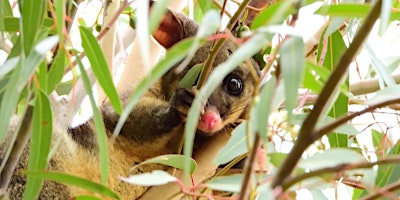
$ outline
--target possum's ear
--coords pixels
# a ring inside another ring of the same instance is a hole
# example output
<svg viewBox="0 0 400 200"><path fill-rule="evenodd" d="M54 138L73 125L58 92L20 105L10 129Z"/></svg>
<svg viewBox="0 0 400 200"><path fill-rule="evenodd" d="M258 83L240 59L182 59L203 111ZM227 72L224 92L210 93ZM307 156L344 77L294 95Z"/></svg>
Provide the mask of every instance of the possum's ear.
<svg viewBox="0 0 400 200"><path fill-rule="evenodd" d="M153 34L153 36L163 47L167 49L183 39L193 36L197 33L198 25L183 14L175 13L173 11L167 10L167 11L162 20L159 26Z"/></svg>

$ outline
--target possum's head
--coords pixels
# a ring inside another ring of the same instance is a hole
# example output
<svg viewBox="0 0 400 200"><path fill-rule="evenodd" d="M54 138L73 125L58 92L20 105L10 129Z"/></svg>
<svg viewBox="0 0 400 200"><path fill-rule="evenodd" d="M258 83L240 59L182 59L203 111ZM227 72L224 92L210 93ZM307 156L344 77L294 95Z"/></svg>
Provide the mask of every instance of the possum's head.
<svg viewBox="0 0 400 200"><path fill-rule="evenodd" d="M241 64L234 69L231 73L226 76L209 98L206 103L200 120L198 124L198 131L208 135L211 135L227 128L234 128L241 120L246 118L246 112L250 103L252 94L255 89L255 77L258 76L259 70L258 64L251 58L248 61ZM152 36L163 46L168 49L175 44L185 38L195 36L198 29L198 25L184 15L168 11L164 17L159 27ZM208 57L214 41L210 41L198 49L196 53L185 70L187 72L193 65L204 63ZM238 47L234 42L227 40L222 47L214 60L213 68L227 60L230 56ZM182 78L185 73L174 75L174 79Z"/></svg>

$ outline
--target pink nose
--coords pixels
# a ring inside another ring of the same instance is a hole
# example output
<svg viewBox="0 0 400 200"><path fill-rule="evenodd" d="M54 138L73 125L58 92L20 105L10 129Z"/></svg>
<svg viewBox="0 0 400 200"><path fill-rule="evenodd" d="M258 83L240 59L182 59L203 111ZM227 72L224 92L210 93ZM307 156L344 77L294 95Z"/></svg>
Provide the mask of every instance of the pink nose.
<svg viewBox="0 0 400 200"><path fill-rule="evenodd" d="M202 121L204 122L206 130L207 129L212 130L216 124L219 118L219 116L215 114L217 113L211 112L208 112L204 113L202 117Z"/></svg>

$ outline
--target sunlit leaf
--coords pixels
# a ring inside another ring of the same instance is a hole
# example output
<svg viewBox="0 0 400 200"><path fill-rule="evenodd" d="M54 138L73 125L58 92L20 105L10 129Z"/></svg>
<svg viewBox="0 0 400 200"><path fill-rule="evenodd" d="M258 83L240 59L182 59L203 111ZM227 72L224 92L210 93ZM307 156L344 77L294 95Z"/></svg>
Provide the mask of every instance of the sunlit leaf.
<svg viewBox="0 0 400 200"><path fill-rule="evenodd" d="M3 120L0 120L0 127L4 127L8 127L10 118L16 107L18 102L19 97L25 86L29 82L30 78L44 58L46 53L51 50L58 41L58 36L51 36L37 44L32 52L27 56L26 60L20 60L15 68L12 72L6 88L3 95L7 97L1 100L0 118ZM3 140L7 132L7 128L4 129L0 129L0 141L4 141Z"/></svg>
<svg viewBox="0 0 400 200"><path fill-rule="evenodd" d="M23 1L23 6L20 8L21 10L22 29L23 41L22 45L23 45L25 55L29 54L34 44L36 35L46 15L46 11L47 1Z"/></svg>
<svg viewBox="0 0 400 200"><path fill-rule="evenodd" d="M285 1L283 2L278 2L264 8L254 19L252 23L251 28L253 30L266 25L280 24L288 17L293 13L295 12L295 8L293 6L294 1Z"/></svg>
<svg viewBox="0 0 400 200"><path fill-rule="evenodd" d="M152 186L163 185L172 182L176 182L177 178L171 175L164 171L158 170L154 170L154 171L147 173L129 176L128 178L122 177L120 177L121 180L128 183L136 185L148 186Z"/></svg>
<svg viewBox="0 0 400 200"><path fill-rule="evenodd" d="M80 31L82 39L82 46L91 64L91 67L96 77L98 82L109 99L113 107L119 115L122 111L122 106L117 92L113 82L112 77L102 51L96 39L93 35L90 30L84 27L80 27Z"/></svg>
<svg viewBox="0 0 400 200"><path fill-rule="evenodd" d="M184 155L170 154L168 155L163 155L152 158L149 159L139 164L134 166L134 168L138 167L145 164L155 163L162 164L172 167L180 169L183 169L183 164L185 159ZM190 174L192 174L196 169L197 165L194 159L190 158L188 159L191 161L190 168Z"/></svg>

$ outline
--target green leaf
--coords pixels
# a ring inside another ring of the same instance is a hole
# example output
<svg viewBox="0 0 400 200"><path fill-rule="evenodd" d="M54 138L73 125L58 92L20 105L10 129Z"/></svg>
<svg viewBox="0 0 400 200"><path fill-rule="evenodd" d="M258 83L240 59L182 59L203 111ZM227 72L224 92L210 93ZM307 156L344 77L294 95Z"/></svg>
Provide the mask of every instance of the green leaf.
<svg viewBox="0 0 400 200"><path fill-rule="evenodd" d="M326 4L322 5L319 9L315 11L315 14L317 14L325 16L329 15L330 16L349 18L362 18L366 16L369 12L371 9L371 5L365 4L353 4L347 3L345 4L340 4L336 5L330 4Z"/></svg>
<svg viewBox="0 0 400 200"><path fill-rule="evenodd" d="M56 56L50 67L50 69L48 73L48 84L47 93L49 94L56 88L57 84L59 84L63 77L64 73L64 69L66 65L66 54L64 49L60 48L58 51Z"/></svg>
<svg viewBox="0 0 400 200"><path fill-rule="evenodd" d="M378 175L376 179L375 184L378 187L383 187L387 185L388 184L398 181L399 173L399 171L394 169L398 169L400 168L400 164L395 164L397 165L392 164L390 165L382 165L378 167ZM391 149L387 155L388 156L392 155L394 156L398 156L400 153L400 144L398 141L397 144Z"/></svg>
<svg viewBox="0 0 400 200"><path fill-rule="evenodd" d="M20 8L21 12L22 28L22 44L24 51L25 55L29 54L34 44L37 33L46 15L46 11L47 1L37 1L23 0L19 2L21 7Z"/></svg>
<svg viewBox="0 0 400 200"><path fill-rule="evenodd" d="M107 182L108 173L109 165L109 159L108 151L107 146L108 148L107 137L104 122L102 118L101 114L96 104L95 99L93 95L92 87L90 83L90 80L78 55L77 53L76 60L78 61L78 65L81 72L81 74L85 89L88 95L91 105L93 113L93 118L95 126L95 131L97 134L97 141L99 149L100 162L101 178L101 183L105 185Z"/></svg>
<svg viewBox="0 0 400 200"><path fill-rule="evenodd" d="M29 171L28 170L27 175L31 177L35 177L66 184L77 186L83 189L109 197L113 198L114 199L120 199L118 195L113 191L106 187L100 184L78 177L67 174L60 173L56 172L34 171Z"/></svg>
<svg viewBox="0 0 400 200"><path fill-rule="evenodd" d="M196 64L191 68L181 80L179 83L180 88L181 87L188 88L194 87L193 86L198 78L202 69L203 65L204 64Z"/></svg>
<svg viewBox="0 0 400 200"><path fill-rule="evenodd" d="M153 172L129 176L128 178L120 177L121 180L128 183L137 185L148 186L154 186L163 185L172 182L176 182L177 178L164 171L160 170L151 171Z"/></svg>
<svg viewBox="0 0 400 200"><path fill-rule="evenodd" d="M326 4L322 5L319 9L315 11L315 14L323 15L324 16L341 17L349 19L350 18L364 18L370 12L372 5L370 4L361 4L348 3L344 4ZM391 11L390 16L390 21L396 20L400 20L400 13L397 11Z"/></svg>
<svg viewBox="0 0 400 200"><path fill-rule="evenodd" d="M251 107L250 120L251 128L256 130L259 135L264 142L268 142L268 128L267 130L269 116L273 108L272 107L272 103L274 99L274 94L277 82L276 78L272 77L263 87L261 90L259 97L256 97L253 104L252 109Z"/></svg>
<svg viewBox="0 0 400 200"><path fill-rule="evenodd" d="M243 122L234 129L231 135L232 135L228 142L227 143L218 153L213 163L217 165L225 164L229 162L235 158L249 151L248 146L246 131L247 122ZM254 140L253 137L252 140ZM249 142L252 143L252 141Z"/></svg>
<svg viewBox="0 0 400 200"><path fill-rule="evenodd" d="M282 166L281 165L286 157L287 155L288 154L280 153L274 152L276 153L272 153L268 154L269 158L270 158L270 162L276 167Z"/></svg>
<svg viewBox="0 0 400 200"><path fill-rule="evenodd" d="M288 37L282 44L280 50L280 61L282 73L285 85L285 104L287 112L287 117L289 122L291 122L293 114L293 110L296 108L297 104L298 89L301 81L304 69L304 46L302 38L294 37Z"/></svg>
<svg viewBox="0 0 400 200"><path fill-rule="evenodd" d="M201 88L193 101L191 108L189 109L187 121L186 121L184 134L185 134L184 149L184 153L187 157L192 155L194 137L199 119L199 114L202 108L202 104L203 100L208 98L216 88L229 73L235 68L249 58L261 50L265 46L268 41L264 34L256 34L232 54L229 59L224 62L215 68L208 78L209 81L206 81L204 85ZM189 162L186 162L185 167L185 171L188 171L189 167Z"/></svg>
<svg viewBox="0 0 400 200"><path fill-rule="evenodd" d="M30 171L42 170L46 169L48 154L50 150L50 147L52 135L52 124L53 115L50 103L47 97L47 95L38 89L35 90L36 97L35 102L35 106L33 112L32 132L32 136L30 142L29 154L28 169ZM40 189L42 185L42 178L38 177L34 177L28 176L27 179L26 188L24 195L24 199L36 199L39 193Z"/></svg>
<svg viewBox="0 0 400 200"><path fill-rule="evenodd" d="M100 200L102 199L94 196L86 195L80 195L82 196L78 196L74 197L74 200Z"/></svg>
<svg viewBox="0 0 400 200"><path fill-rule="evenodd" d="M63 29L65 21L64 16L66 15L64 14L65 8L65 0L58 0L53 2L54 4L54 8L56 16L55 16L56 18L57 32L61 42L62 41L63 41L64 36Z"/></svg>
<svg viewBox="0 0 400 200"><path fill-rule="evenodd" d="M321 48L326 48L326 52L324 56L323 66L327 69L332 72L337 64L343 52L347 49L345 44L343 38L342 34L337 30L327 37L327 46L319 45L321 46L319 50L320 54L322 52ZM348 111L348 103L349 99L347 95L348 94L349 82L348 77L345 83L341 87L342 93L339 94L336 100L333 104L331 109L327 115L335 119L346 114ZM338 147L348 147L347 135L336 132L334 132L330 134L329 133L328 137L331 148ZM343 88L346 88L344 95L343 93Z"/></svg>
<svg viewBox="0 0 400 200"><path fill-rule="evenodd" d="M8 82L3 95L8 98L1 99L0 119L0 127L8 127L10 118L16 107L18 102L19 97L23 89L30 79L30 78L44 58L46 53L51 50L58 41L58 36L50 36L36 45L34 49L28 56L25 60L21 59L11 74L10 79ZM0 142L3 140L7 132L6 128L0 130Z"/></svg>
<svg viewBox="0 0 400 200"><path fill-rule="evenodd" d="M12 7L11 9L10 1L8 0L0 0L0 14L4 16L13 16Z"/></svg>
<svg viewBox="0 0 400 200"><path fill-rule="evenodd" d="M290 0L289 1L279 2L273 4L264 8L254 19L251 25L251 30L252 30L268 25L280 24L288 17L292 14L296 12L296 10L293 5L294 5L294 1Z"/></svg>
<svg viewBox="0 0 400 200"><path fill-rule="evenodd" d="M4 22L4 27L0 27L0 31L9 32L16 32L20 30L19 23L19 18L9 16L8 18L7 16L3 18Z"/></svg>
<svg viewBox="0 0 400 200"><path fill-rule="evenodd" d="M207 187L214 190L230 192L238 193L241 189L244 176L243 174L236 174L238 175L222 176L214 178L208 182L206 184Z"/></svg>
<svg viewBox="0 0 400 200"><path fill-rule="evenodd" d="M373 97L368 100L366 104L368 105L372 105L381 103L385 101L388 101L398 99L400 98L400 85L394 85L396 86L392 86L384 88L378 91Z"/></svg>
<svg viewBox="0 0 400 200"><path fill-rule="evenodd" d="M168 155L163 155L152 158L149 159L139 164L134 166L133 169L145 164L155 163L162 164L172 167L180 169L183 169L183 164L185 159L187 159L191 160L190 169L190 174L194 174L193 173L196 169L197 165L195 160L191 158L185 158L185 156L184 155L170 154Z"/></svg>
<svg viewBox="0 0 400 200"><path fill-rule="evenodd" d="M108 66L100 47L96 39L93 35L90 30L84 27L80 27L80 32L82 39L82 46L89 60L92 69L100 85L105 93L108 97L113 107L118 114L122 114L122 106L120 101L119 96L114 85Z"/></svg>
<svg viewBox="0 0 400 200"><path fill-rule="evenodd" d="M304 168L310 168L311 170L315 170L328 167L332 167L341 164L348 163L352 163L360 161L365 161L365 159L362 154L359 153L355 151L345 148L337 148L333 149L329 149L321 153L317 153L313 155L313 156L306 159L302 159L299 163L299 167ZM342 156L345 155L347 156Z"/></svg>

